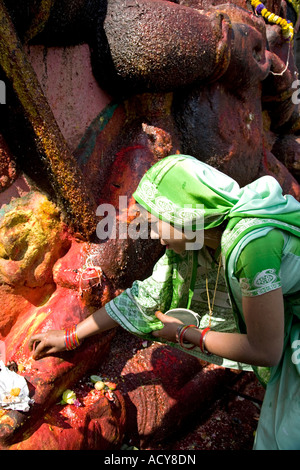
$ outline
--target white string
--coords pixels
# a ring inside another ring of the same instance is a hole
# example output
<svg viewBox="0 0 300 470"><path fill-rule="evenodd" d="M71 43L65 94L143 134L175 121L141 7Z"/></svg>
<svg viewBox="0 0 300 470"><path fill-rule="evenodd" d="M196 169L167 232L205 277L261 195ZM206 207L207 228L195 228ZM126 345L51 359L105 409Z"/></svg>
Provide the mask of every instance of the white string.
<svg viewBox="0 0 300 470"><path fill-rule="evenodd" d="M283 68L282 72L278 73L272 72L270 69L270 73L274 75L275 76L282 76L287 70L289 65L289 61L290 53L291 44L289 44L287 59L286 65L284 69Z"/></svg>
<svg viewBox="0 0 300 470"><path fill-rule="evenodd" d="M79 288L79 293L82 297L83 292L91 289L91 287L101 285L102 281L103 272L101 267L94 264L93 258L94 258L98 255L91 250L86 259L84 267L77 269L76 276L76 282L78 282ZM95 279L98 278L96 283L91 286L84 288L83 286L83 282ZM74 269L65 269L64 271L74 272Z"/></svg>

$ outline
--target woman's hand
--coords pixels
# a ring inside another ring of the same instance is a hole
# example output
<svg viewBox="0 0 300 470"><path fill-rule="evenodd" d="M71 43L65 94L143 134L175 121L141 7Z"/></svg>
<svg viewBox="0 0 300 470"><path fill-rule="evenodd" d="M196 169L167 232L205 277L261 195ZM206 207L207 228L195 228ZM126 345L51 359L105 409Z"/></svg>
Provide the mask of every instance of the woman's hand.
<svg viewBox="0 0 300 470"><path fill-rule="evenodd" d="M39 359L44 356L60 352L65 350L64 331L62 330L50 330L45 333L37 334L32 336L29 341L29 349L33 351L33 359Z"/></svg>
<svg viewBox="0 0 300 470"><path fill-rule="evenodd" d="M178 327L179 326L184 324L181 321L176 318L166 315L159 311L158 310L155 314L158 319L165 325L162 329L153 331L152 335L156 337L160 337L168 341L175 342L176 342L176 331Z"/></svg>
<svg viewBox="0 0 300 470"><path fill-rule="evenodd" d="M36 359L66 350L65 341L65 330L50 330L45 333L37 334L32 336L29 341L29 347L33 352L33 358ZM81 322L77 324L77 336L80 342L85 338L113 328L119 325L106 313L105 305ZM36 342L38 346L34 347Z"/></svg>

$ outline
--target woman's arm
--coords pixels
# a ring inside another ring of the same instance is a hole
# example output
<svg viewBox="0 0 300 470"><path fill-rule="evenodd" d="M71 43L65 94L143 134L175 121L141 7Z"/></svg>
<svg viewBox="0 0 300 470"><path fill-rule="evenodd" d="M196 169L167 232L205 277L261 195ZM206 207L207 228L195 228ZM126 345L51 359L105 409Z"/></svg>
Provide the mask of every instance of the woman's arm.
<svg viewBox="0 0 300 470"><path fill-rule="evenodd" d="M84 338L109 330L119 325L111 318L106 311L105 307L98 310L77 325L77 335L79 340L83 340Z"/></svg>
<svg viewBox="0 0 300 470"><path fill-rule="evenodd" d="M64 330L50 330L44 333L33 335L29 341L29 348L34 350L33 353L33 358L38 359L44 356L62 351L66 349L64 336L65 336ZM102 307L77 325L77 335L80 342L85 338L116 327L118 325L107 313L104 306Z"/></svg>
<svg viewBox="0 0 300 470"><path fill-rule="evenodd" d="M207 335L205 341L205 347L207 351L213 354L232 360L258 366L273 366L277 364L281 357L283 347L284 327L284 313L283 298L281 289L277 289L262 295L254 297L243 297L243 309L247 330L247 334L215 332L211 330ZM175 335L178 324L176 320L162 314L157 314L158 318L164 323L165 327L161 330L153 332L153 336L161 337L167 340L175 342ZM201 334L201 330L194 328L189 328L185 334L184 339L193 344L199 345Z"/></svg>
<svg viewBox="0 0 300 470"><path fill-rule="evenodd" d="M162 326L154 314L157 309L164 309L168 306L165 302L168 298L168 292L171 292L173 263L174 256L172 253L168 253L159 259L154 268L152 276L143 281L136 281L130 289L130 295L125 291L77 325L77 335L80 342L89 336L102 332L120 325L129 331L140 335L150 332L154 329ZM44 333L33 335L29 341L29 347L33 352L33 358L38 359L44 356L56 353L66 349L65 340L65 334L64 330L50 330Z"/></svg>

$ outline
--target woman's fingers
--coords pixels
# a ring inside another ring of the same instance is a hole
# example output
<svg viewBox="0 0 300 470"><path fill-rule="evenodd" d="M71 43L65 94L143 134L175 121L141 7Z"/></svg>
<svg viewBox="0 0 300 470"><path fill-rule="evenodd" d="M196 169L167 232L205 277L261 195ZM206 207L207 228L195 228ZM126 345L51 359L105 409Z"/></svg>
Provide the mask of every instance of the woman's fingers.
<svg viewBox="0 0 300 470"><path fill-rule="evenodd" d="M30 350L33 350L35 348L34 343L39 342L43 339L44 335L45 334L35 334L37 335L33 335L29 340L28 345Z"/></svg>
<svg viewBox="0 0 300 470"><path fill-rule="evenodd" d="M43 340L37 341L36 340L35 346L33 350L33 358L36 359L41 357L45 355L49 352L50 347L47 347L46 343L45 345L45 340L41 339Z"/></svg>
<svg viewBox="0 0 300 470"><path fill-rule="evenodd" d="M160 337L170 341L175 341L176 339L176 331L179 325L183 325L181 321L175 318L168 315L166 315L159 311L156 311L155 314L158 319L162 322L164 326L163 328L158 330L152 331L152 335L155 337Z"/></svg>
<svg viewBox="0 0 300 470"><path fill-rule="evenodd" d="M161 311L157 311L156 310L155 315L159 320L163 321L164 316L165 318L165 313L164 315Z"/></svg>
<svg viewBox="0 0 300 470"><path fill-rule="evenodd" d="M42 357L51 354L56 353L65 349L64 336L64 332L60 330L50 330L45 333L33 335L29 341L29 347L33 352L33 357L34 359Z"/></svg>
<svg viewBox="0 0 300 470"><path fill-rule="evenodd" d="M166 325L169 324L175 324L180 325L178 324L183 324L178 318L172 317L173 316L163 314L161 311L157 311L156 310L155 315L160 321Z"/></svg>
<svg viewBox="0 0 300 470"><path fill-rule="evenodd" d="M160 330L156 330L152 331L152 336L157 337L161 337L162 333L162 329Z"/></svg>

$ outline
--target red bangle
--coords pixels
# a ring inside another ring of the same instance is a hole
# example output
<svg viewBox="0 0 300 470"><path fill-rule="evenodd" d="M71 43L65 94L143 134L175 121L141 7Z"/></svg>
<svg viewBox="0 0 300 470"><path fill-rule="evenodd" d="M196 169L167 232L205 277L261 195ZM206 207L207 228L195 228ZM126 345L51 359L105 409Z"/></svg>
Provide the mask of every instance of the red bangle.
<svg viewBox="0 0 300 470"><path fill-rule="evenodd" d="M67 350L72 350L76 348L80 345L80 342L77 335L77 325L74 325L72 328L68 329L65 330L64 341L65 339L65 346Z"/></svg>
<svg viewBox="0 0 300 470"><path fill-rule="evenodd" d="M70 329L66 329L65 332L64 341L65 339L65 345L67 350L71 350L72 348L71 349L70 336Z"/></svg>
<svg viewBox="0 0 300 470"><path fill-rule="evenodd" d="M202 330L200 338L200 346L199 344L201 352L205 354L209 354L207 353L209 352L205 351L204 346L204 338L208 331L212 330L210 329L212 328L208 327L203 330Z"/></svg>
<svg viewBox="0 0 300 470"><path fill-rule="evenodd" d="M198 328L194 325L189 325L184 327L183 327L180 333L179 342L182 348L183 347L184 349L191 350L193 349L197 346L195 345L191 345L193 346L189 347L184 346L183 342L183 338L185 333L188 328Z"/></svg>

